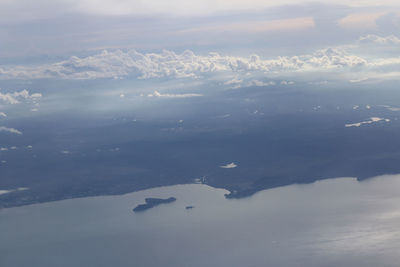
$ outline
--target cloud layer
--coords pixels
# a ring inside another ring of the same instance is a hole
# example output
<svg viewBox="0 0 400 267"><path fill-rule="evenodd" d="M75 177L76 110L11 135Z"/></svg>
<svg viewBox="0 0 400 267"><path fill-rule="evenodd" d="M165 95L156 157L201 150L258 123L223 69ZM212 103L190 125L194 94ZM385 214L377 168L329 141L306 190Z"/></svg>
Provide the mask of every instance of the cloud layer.
<svg viewBox="0 0 400 267"><path fill-rule="evenodd" d="M124 51L120 50L106 50L92 56L84 57L71 56L68 60L55 63L31 66L23 66L0 68L0 79L91 79L106 78L119 79L128 77L141 79L162 78L189 78L198 79L221 73L236 75L234 79L228 80L226 84L240 83L241 79L240 75L275 75L291 73L301 74L308 72L341 72L346 73L351 72L384 71L400 69L400 59L399 55L381 57L377 55L373 58L367 51L365 56L357 54L357 48L367 45L389 46L398 50L400 40L395 36L382 37L374 35L367 35L360 38L356 45L335 47L318 50L313 53L296 56L283 56L272 59L262 59L257 55L251 55L249 58L223 55L213 52L203 55L197 55L189 49L180 54L165 49L160 53L140 53L135 50ZM39 94L31 95L26 90L11 94L0 94L0 99L9 103L18 103L17 98L40 98ZM261 83L254 82L256 86ZM153 95L161 97L164 95ZM168 97L179 97L171 95Z"/></svg>
<svg viewBox="0 0 400 267"><path fill-rule="evenodd" d="M248 58L229 56L223 56L217 53L210 53L205 56L196 55L191 51L187 50L181 54L165 50L161 53L142 54L134 50L124 52L120 50L110 51L105 50L97 55L81 58L74 56L67 60L53 64L28 67L21 66L12 68L0 68L0 79L34 79L51 78L74 79L117 78L132 76L142 79L167 77L182 78L197 78L209 73L224 72L286 72L330 69L352 68L366 66L370 63L358 56L352 55L341 49L329 48L317 51L310 55L306 55L263 60L258 55L253 55Z"/></svg>
<svg viewBox="0 0 400 267"><path fill-rule="evenodd" d="M22 17L25 15L26 19L38 17L46 18L66 13L80 13L92 15L114 16L123 15L157 15L161 14L176 15L203 15L218 12L225 12L227 11L261 9L284 5L289 5L306 3L309 1L289 0L272 0L268 1L260 0L251 0L247 1L239 0L192 0L190 1L176 0L165 1L161 0L149 0L145 1L135 0L121 0L117 1L113 0L39 0L34 2L26 0L15 0L11 1L5 0L0 3L0 9L4 11L4 15ZM362 0L351 1L345 0L324 0L323 3L328 4L338 4L354 6L361 6L365 7L372 6L399 6L398 1L394 0L382 0L378 3L374 1Z"/></svg>

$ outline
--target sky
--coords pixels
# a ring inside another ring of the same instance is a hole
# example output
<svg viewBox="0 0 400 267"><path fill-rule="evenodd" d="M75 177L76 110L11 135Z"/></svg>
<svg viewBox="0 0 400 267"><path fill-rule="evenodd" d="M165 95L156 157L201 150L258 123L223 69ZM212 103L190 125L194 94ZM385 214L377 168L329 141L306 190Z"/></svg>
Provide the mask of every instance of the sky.
<svg viewBox="0 0 400 267"><path fill-rule="evenodd" d="M312 84L323 84L340 81L349 84L376 83L380 81L397 81L400 68L399 50L400 46L400 8L396 1L320 1L316 2L287 0L281 1L222 1L146 1L70 0L48 1L2 0L0 6L0 91L3 104L15 104L15 96L24 90L31 94L43 94L38 87L28 85L48 80L57 81L58 85L71 81L129 80L138 83L146 83L148 90L143 87L137 93L159 97L175 95L162 83L167 80L174 84L175 89L181 89L180 94L202 94L202 92L191 92L190 84L217 84L222 88L238 89L253 86L293 85L300 81Z"/></svg>
<svg viewBox="0 0 400 267"><path fill-rule="evenodd" d="M254 52L267 57L309 52L318 48L345 44L353 42L363 35L374 34L384 37L399 32L400 10L396 1L323 1L316 2L285 0L281 1L209 1L139 1L79 0L49 1L1 0L0 5L0 39L0 58L6 64L11 64L33 60L84 55L97 50L116 48L137 49L143 52L153 52L168 49L179 52L189 49L199 53L218 52L234 55L248 56Z"/></svg>

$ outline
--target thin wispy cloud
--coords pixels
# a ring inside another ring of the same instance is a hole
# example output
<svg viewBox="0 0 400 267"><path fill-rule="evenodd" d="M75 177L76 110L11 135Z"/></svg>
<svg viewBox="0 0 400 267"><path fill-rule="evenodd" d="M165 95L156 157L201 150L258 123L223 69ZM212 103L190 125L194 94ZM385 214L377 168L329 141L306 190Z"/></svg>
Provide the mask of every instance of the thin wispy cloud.
<svg viewBox="0 0 400 267"><path fill-rule="evenodd" d="M380 122L380 121L385 122L390 122L390 119L381 118L377 117L372 117L368 120L364 121L355 123L345 124L345 127L359 127L366 124L370 124Z"/></svg>
<svg viewBox="0 0 400 267"><path fill-rule="evenodd" d="M0 132L6 132L19 135L22 135L22 132L14 128L9 128L4 126L0 126Z"/></svg>
<svg viewBox="0 0 400 267"><path fill-rule="evenodd" d="M169 94L167 93L163 94L157 91L154 91L153 93L146 95L149 97L153 97L170 98L180 98L197 97L202 96L202 94L189 93L181 94Z"/></svg>
<svg viewBox="0 0 400 267"><path fill-rule="evenodd" d="M247 22L236 22L226 23L218 25L195 27L188 29L177 31L176 34L199 33L204 32L211 33L209 32L218 33L260 33L264 32L285 31L293 31L305 29L309 29L315 27L315 23L313 17L300 17L302 18L297 18L274 20L267 20Z"/></svg>

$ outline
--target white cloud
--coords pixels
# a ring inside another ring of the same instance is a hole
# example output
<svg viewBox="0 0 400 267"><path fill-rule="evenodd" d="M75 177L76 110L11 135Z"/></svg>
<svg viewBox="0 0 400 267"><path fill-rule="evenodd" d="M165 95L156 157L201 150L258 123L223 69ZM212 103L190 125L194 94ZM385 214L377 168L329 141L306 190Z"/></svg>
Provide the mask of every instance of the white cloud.
<svg viewBox="0 0 400 267"><path fill-rule="evenodd" d="M15 146L13 146L9 148L5 147L0 147L0 151L17 150L16 149L18 148Z"/></svg>
<svg viewBox="0 0 400 267"><path fill-rule="evenodd" d="M9 128L4 126L0 126L0 132L7 132L15 134L22 135L22 134L23 133L18 130L14 128Z"/></svg>
<svg viewBox="0 0 400 267"><path fill-rule="evenodd" d="M279 83L282 85L292 85L296 82L290 81L286 81L284 80Z"/></svg>
<svg viewBox="0 0 400 267"><path fill-rule="evenodd" d="M23 187L19 187L19 188L11 190L0 190L0 195L5 194L11 193L17 191L22 191L29 190L29 188ZM5 163L5 161L3 161L1 162Z"/></svg>
<svg viewBox="0 0 400 267"><path fill-rule="evenodd" d="M11 94L10 93L4 94L0 92L0 100L9 104L16 104L20 102Z"/></svg>
<svg viewBox="0 0 400 267"><path fill-rule="evenodd" d="M11 93L1 93L0 91L0 100L9 104L16 104L20 103L20 100L23 99L31 100L36 101L42 97L42 94L37 93L31 94L30 94L28 90L25 89L23 90ZM0 70L0 76L1 74L1 68Z"/></svg>
<svg viewBox="0 0 400 267"><path fill-rule="evenodd" d="M383 107L391 111L397 112L400 111L400 108L398 107L394 107L386 105L382 105Z"/></svg>
<svg viewBox="0 0 400 267"><path fill-rule="evenodd" d="M253 55L248 58L229 56L222 56L214 52L204 56L196 55L191 51L187 50L180 55L166 50L158 54L154 53L142 54L134 50L124 52L120 50L110 51L104 51L95 55L81 58L74 56L67 60L52 64L33 66L22 66L0 69L0 79L26 79L47 78L80 79L111 78L132 76L142 79L168 77L183 78L198 78L208 74L220 72L245 73L252 72L269 73L332 69L353 68L367 65L367 61L360 57L349 54L344 49L327 48L308 55L296 56L262 60L259 56Z"/></svg>
<svg viewBox="0 0 400 267"><path fill-rule="evenodd" d="M362 78L360 79L350 79L349 82L352 83L358 83L368 80L368 78Z"/></svg>
<svg viewBox="0 0 400 267"><path fill-rule="evenodd" d="M243 83L243 80L238 78L239 77L236 77L232 79L224 82L223 84L226 85L235 85Z"/></svg>
<svg viewBox="0 0 400 267"><path fill-rule="evenodd" d="M400 45L400 39L397 37L393 35L385 36L387 37L382 37L377 35L371 34L360 37L360 40L359 38L360 43L366 43L366 44L370 43L384 45Z"/></svg>
<svg viewBox="0 0 400 267"><path fill-rule="evenodd" d="M345 127L359 127L364 124L370 124L375 123L380 121L389 122L390 122L390 119L386 119L377 117L371 117L370 120L354 123L349 124L345 124Z"/></svg>
<svg viewBox="0 0 400 267"><path fill-rule="evenodd" d="M220 168L228 169L235 168L238 166L233 162L225 165L220 166Z"/></svg>
<svg viewBox="0 0 400 267"><path fill-rule="evenodd" d="M161 94L160 92L156 91L155 90L152 94L148 94L148 97L157 97L174 98L183 98L192 97L196 97L203 96L200 94L189 93L183 94Z"/></svg>
<svg viewBox="0 0 400 267"><path fill-rule="evenodd" d="M218 118L226 118L231 117L231 114L226 114L222 115L216 117Z"/></svg>
<svg viewBox="0 0 400 267"><path fill-rule="evenodd" d="M253 86L272 86L277 84L273 81L265 82L258 80L252 80L248 82L246 86L248 87Z"/></svg>
<svg viewBox="0 0 400 267"><path fill-rule="evenodd" d="M7 190L0 190L0 195L5 194L12 192L13 191Z"/></svg>
<svg viewBox="0 0 400 267"><path fill-rule="evenodd" d="M357 49L366 42L385 44L397 44L400 40L394 36L381 37L374 35L367 35L362 37L355 43L346 46L334 47L318 50L313 53L294 56L285 56L269 59L261 59L257 54L246 57L223 55L213 52L203 55L197 55L188 49L181 54L165 50L160 53L140 53L135 50L124 51L120 50L105 50L100 53L85 57L79 57L73 56L66 60L54 63L31 66L0 67L0 79L37 79L41 78L58 79L92 79L105 78L109 79L134 78L140 79L163 78L179 78L206 79L213 75L217 77L235 77L221 82L234 88L246 86L266 86L265 76L290 75L301 75L318 72L326 74L332 73L335 79L345 79L351 82L362 82L367 74L374 74L376 79L390 79L398 76L394 74L390 76L385 75L400 69L400 60L399 55L379 57L372 51L364 49ZM25 90L20 92L4 94L0 93L0 99L9 103L18 103L19 98L41 98L39 94L31 94ZM148 96L169 97L190 97L183 95L162 94L156 92ZM292 84L292 81L281 81L282 85Z"/></svg>

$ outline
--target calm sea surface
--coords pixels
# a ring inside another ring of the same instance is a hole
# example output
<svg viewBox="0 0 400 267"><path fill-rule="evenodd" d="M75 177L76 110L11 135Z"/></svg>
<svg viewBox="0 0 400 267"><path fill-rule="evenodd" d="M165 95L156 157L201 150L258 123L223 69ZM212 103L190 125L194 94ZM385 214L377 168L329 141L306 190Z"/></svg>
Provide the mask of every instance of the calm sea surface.
<svg viewBox="0 0 400 267"><path fill-rule="evenodd" d="M205 185L183 185L159 188L118 196L108 196L74 199L0 210L0 267L23 266L57 267L72 266L161 266L165 267L192 266L308 266L398 266L400 259L400 175L379 177L361 182L353 178L337 178L304 185L293 185L260 192L249 198L234 200L224 198L225 190L211 188ZM177 197L176 202L159 206L141 213L133 213L132 208L143 202L146 197L165 197ZM186 210L185 206L195 206L190 210Z"/></svg>

